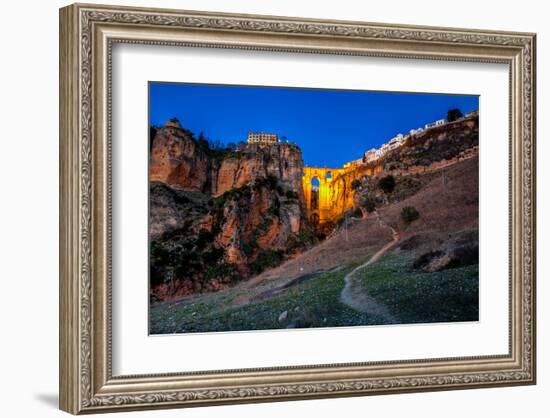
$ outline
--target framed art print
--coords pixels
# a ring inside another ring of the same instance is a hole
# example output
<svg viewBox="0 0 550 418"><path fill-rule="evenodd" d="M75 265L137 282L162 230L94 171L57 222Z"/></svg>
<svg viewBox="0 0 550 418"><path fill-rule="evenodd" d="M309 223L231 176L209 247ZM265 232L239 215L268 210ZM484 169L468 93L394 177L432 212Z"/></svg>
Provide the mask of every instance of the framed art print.
<svg viewBox="0 0 550 418"><path fill-rule="evenodd" d="M149 333L155 335L198 332L246 331L270 329L319 328L418 323L479 321L479 204L479 96L342 90L150 82L149 89L150 140L149 195Z"/></svg>
<svg viewBox="0 0 550 418"><path fill-rule="evenodd" d="M95 412L528 384L535 383L534 160L535 34L407 26L78 4L61 9L60 44L61 209L60 346L60 408L74 414Z"/></svg>

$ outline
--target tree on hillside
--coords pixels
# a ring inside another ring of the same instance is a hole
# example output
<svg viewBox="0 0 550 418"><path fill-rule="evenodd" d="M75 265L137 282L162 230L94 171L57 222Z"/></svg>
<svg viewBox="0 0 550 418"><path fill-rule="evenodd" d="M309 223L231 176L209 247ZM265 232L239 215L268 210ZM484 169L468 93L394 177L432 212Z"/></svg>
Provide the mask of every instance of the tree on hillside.
<svg viewBox="0 0 550 418"><path fill-rule="evenodd" d="M379 180L378 185L378 187L384 191L384 193L388 194L392 193L394 189L396 184L394 176L390 175L387 175Z"/></svg>
<svg viewBox="0 0 550 418"><path fill-rule="evenodd" d="M447 120L448 122L452 122L457 120L463 117L463 114L460 109L456 108L454 108L447 111Z"/></svg>
<svg viewBox="0 0 550 418"><path fill-rule="evenodd" d="M225 146L220 140L209 140L208 143L209 143L210 149L214 150L219 151L225 150L226 147Z"/></svg>
<svg viewBox="0 0 550 418"><path fill-rule="evenodd" d="M202 147L207 148L209 147L208 139L205 136L203 132L202 131L199 133L198 140L199 143Z"/></svg>
<svg viewBox="0 0 550 418"><path fill-rule="evenodd" d="M376 206L374 201L370 199L366 199L363 203L362 205L366 210L369 213L375 212Z"/></svg>
<svg viewBox="0 0 550 418"><path fill-rule="evenodd" d="M416 220L420 217L420 215L418 211L415 207L411 206L406 206L401 209L400 215L404 223L407 225Z"/></svg>

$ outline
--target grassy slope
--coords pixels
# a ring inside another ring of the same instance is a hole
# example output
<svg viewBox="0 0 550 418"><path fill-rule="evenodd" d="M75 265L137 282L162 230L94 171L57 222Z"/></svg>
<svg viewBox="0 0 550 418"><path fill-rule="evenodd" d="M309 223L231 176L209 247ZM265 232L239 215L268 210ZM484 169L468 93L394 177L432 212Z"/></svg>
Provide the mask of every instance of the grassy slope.
<svg viewBox="0 0 550 418"><path fill-rule="evenodd" d="M380 212L386 222L393 227L410 235L414 233L423 232L451 233L468 229L477 229L479 208L478 184L479 172L478 158L476 157L456 164L439 172L431 174L432 180L416 194L398 203L382 208ZM420 213L420 218L407 228L400 219L401 208L409 205L414 206Z"/></svg>
<svg viewBox="0 0 550 418"><path fill-rule="evenodd" d="M410 269L414 258L409 254L400 254L395 252L385 256L378 262L358 272L360 283L366 292L379 303L386 305L391 313L402 323L417 323L467 321L478 321L478 264L430 273Z"/></svg>
<svg viewBox="0 0 550 418"><path fill-rule="evenodd" d="M340 293L344 285L344 275L354 267L354 264L336 272L322 274L312 279L289 288L282 293L269 299L238 306L230 307L230 299L236 295L237 289L232 293L206 295L196 298L193 302L184 304L172 303L158 305L151 309L152 333L190 332L233 331L257 329L274 329L285 328L289 325L297 327L327 327L361 325L371 325L384 323L384 318L370 316L357 312L340 302ZM281 322L277 319L286 310L288 318Z"/></svg>
<svg viewBox="0 0 550 418"><path fill-rule="evenodd" d="M167 303L155 306L151 311L152 333L231 331L286 328L290 323L292 327L327 327L387 324L385 317L357 312L340 302L340 294L344 286L344 276L359 263L352 263L342 270L322 274L312 279L289 288L274 297L238 306L231 306L231 301L240 293L238 289L198 297L187 303ZM478 265L474 265L432 273L427 273L411 270L412 259L410 255L393 252L358 273L361 284L366 292L378 302L387 306L399 323L417 323L467 321L478 320ZM287 320L279 321L279 315L287 310Z"/></svg>

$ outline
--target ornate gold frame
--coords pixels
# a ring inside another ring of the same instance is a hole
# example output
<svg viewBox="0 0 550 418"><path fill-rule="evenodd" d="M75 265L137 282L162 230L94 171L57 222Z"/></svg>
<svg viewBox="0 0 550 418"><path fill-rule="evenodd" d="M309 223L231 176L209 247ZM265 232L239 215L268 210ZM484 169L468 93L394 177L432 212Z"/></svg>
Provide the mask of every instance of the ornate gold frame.
<svg viewBox="0 0 550 418"><path fill-rule="evenodd" d="M317 20L293 18L75 4L60 10L60 381L60 408L74 414L138 409L284 400L527 384L535 383L535 34ZM348 55L360 55L508 63L510 70L511 183L510 256L510 352L503 356L313 366L136 376L113 376L111 371L110 318L110 67L111 46L117 42Z"/></svg>

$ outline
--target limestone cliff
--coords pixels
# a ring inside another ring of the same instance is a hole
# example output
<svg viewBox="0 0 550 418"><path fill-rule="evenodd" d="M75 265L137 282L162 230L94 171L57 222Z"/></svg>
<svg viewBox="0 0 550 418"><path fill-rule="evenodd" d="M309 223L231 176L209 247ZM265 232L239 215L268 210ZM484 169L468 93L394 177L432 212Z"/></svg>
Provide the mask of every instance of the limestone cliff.
<svg viewBox="0 0 550 418"><path fill-rule="evenodd" d="M283 143L270 146L250 145L235 151L211 149L206 141L200 141L176 122L173 121L157 131L152 141L150 161L150 229L151 243L150 272L153 301L180 297L191 293L215 290L279 264L290 255L300 251L313 243L315 239L304 218L302 183L301 179L303 164L300 149L295 145Z"/></svg>
<svg viewBox="0 0 550 418"><path fill-rule="evenodd" d="M158 130L152 142L150 161L150 182L158 181L177 188L189 191L203 192L209 177L210 162L207 153L207 144L202 144L196 140L191 132L181 128L178 120L172 120L163 128Z"/></svg>
<svg viewBox="0 0 550 418"><path fill-rule="evenodd" d="M281 143L266 147L258 145L249 145L241 151L232 153L227 157L215 160L212 172L211 194L218 196L232 189L241 187L258 178L269 176L276 177L281 187L286 190L300 191L303 165L301 151L296 145L285 143Z"/></svg>

